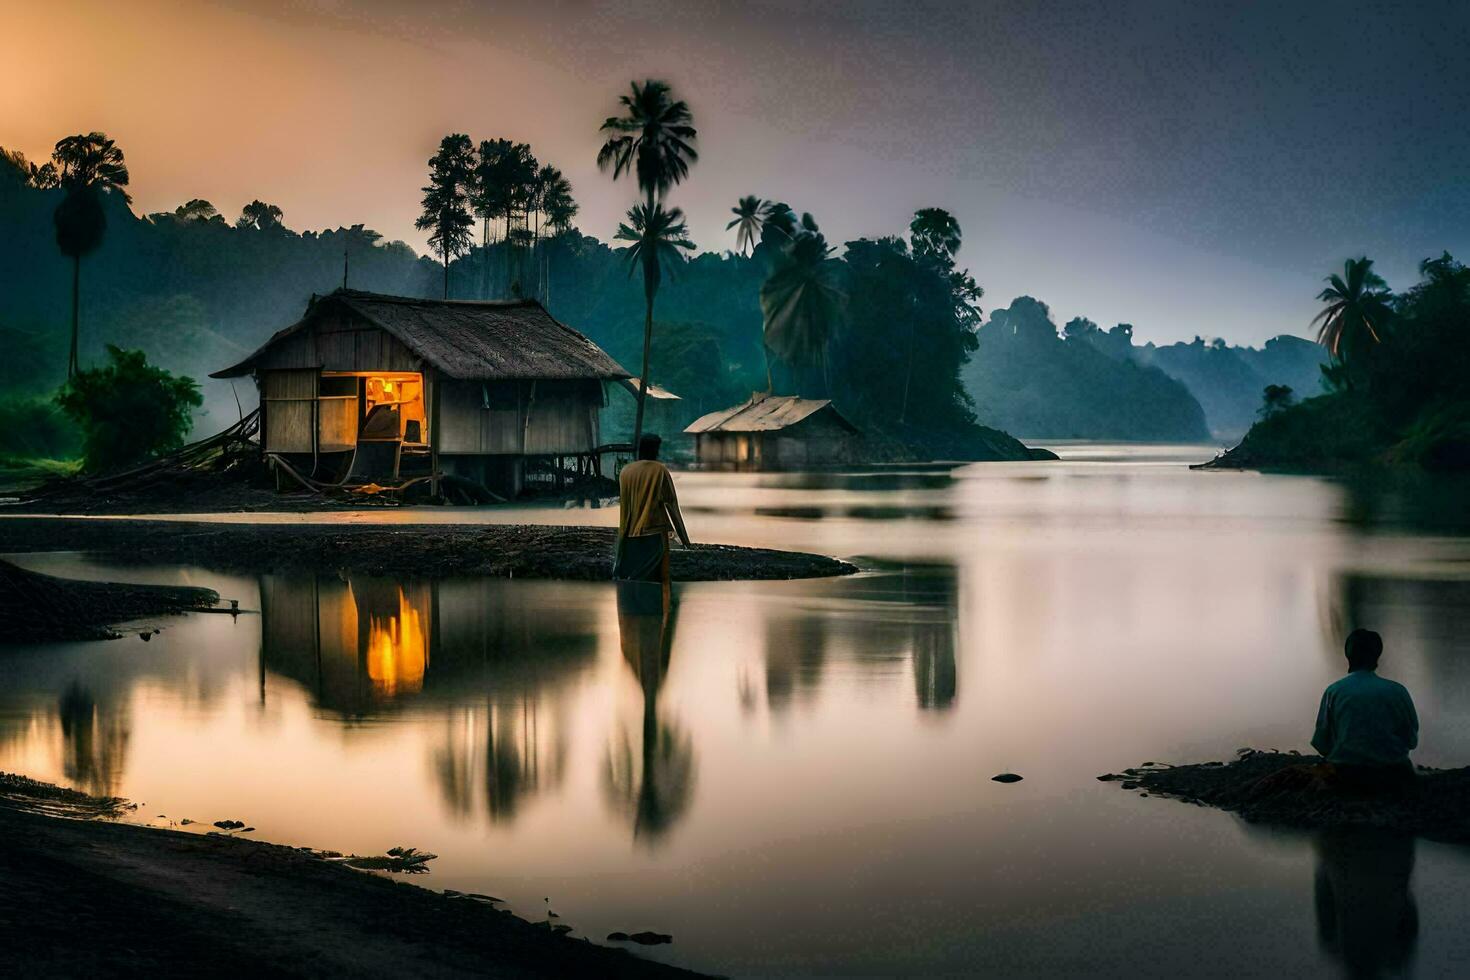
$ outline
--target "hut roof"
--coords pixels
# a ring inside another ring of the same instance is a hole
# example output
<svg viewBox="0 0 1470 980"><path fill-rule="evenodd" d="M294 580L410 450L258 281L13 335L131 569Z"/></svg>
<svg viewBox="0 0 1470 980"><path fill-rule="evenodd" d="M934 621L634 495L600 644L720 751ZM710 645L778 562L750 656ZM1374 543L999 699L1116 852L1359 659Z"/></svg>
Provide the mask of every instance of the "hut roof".
<svg viewBox="0 0 1470 980"><path fill-rule="evenodd" d="M715 432L753 432L776 431L790 427L825 409L829 410L832 417L842 426L853 432L858 430L831 406L830 400L758 394L740 405L706 414L689 425L684 431L691 434Z"/></svg>
<svg viewBox="0 0 1470 980"><path fill-rule="evenodd" d="M217 379L246 375L272 346L310 325L330 306L341 306L389 334L443 374L456 379L587 379L620 380L630 374L586 336L554 319L536 300L486 301L455 301L427 300L340 289L321 298L314 297L302 319L272 336L265 344L241 362L211 375Z"/></svg>

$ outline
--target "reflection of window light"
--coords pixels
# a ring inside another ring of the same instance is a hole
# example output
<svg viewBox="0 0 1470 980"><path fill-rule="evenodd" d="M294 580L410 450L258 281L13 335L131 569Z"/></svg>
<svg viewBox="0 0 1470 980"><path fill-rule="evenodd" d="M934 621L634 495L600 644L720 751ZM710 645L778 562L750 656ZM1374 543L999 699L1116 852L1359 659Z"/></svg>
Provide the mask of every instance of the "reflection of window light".
<svg viewBox="0 0 1470 980"><path fill-rule="evenodd" d="M400 587L398 597L398 615L383 617L370 615L366 659L369 678L377 692L386 697L417 692L422 689L428 656L426 630L419 611L412 606Z"/></svg>

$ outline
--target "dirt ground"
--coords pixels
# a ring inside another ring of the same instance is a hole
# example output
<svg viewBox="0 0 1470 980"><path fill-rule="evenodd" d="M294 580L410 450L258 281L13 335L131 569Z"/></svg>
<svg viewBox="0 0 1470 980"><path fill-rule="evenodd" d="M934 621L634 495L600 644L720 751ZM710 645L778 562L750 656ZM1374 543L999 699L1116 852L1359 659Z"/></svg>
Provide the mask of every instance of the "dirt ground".
<svg viewBox="0 0 1470 980"><path fill-rule="evenodd" d="M560 935L480 901L447 895L374 874L356 871L303 850L218 835L203 835L37 813L26 798L35 795L52 814L74 804L80 817L107 809L87 797L0 775L0 973L10 976L165 977L248 976L421 977L691 977L697 974L643 960L627 952Z"/></svg>
<svg viewBox="0 0 1470 980"><path fill-rule="evenodd" d="M595 580L610 578L614 531L604 528L520 525L372 524L267 524L0 517L0 553L79 550L122 564L181 563L223 571L337 570L434 578L460 575ZM698 543L691 549L674 546L671 561L672 578L681 581L809 578L848 574L857 568L829 556Z"/></svg>

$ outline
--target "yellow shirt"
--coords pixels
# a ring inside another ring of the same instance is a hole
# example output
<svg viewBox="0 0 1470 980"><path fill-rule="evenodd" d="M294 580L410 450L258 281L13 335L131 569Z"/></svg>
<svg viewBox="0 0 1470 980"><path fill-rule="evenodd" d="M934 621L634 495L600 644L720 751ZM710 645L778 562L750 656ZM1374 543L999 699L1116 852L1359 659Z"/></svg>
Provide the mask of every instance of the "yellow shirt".
<svg viewBox="0 0 1470 980"><path fill-rule="evenodd" d="M620 497L620 513L619 536L631 537L678 532L681 539L687 543L688 537L683 525L673 481L668 469L657 460L639 460L626 465L621 471L619 479Z"/></svg>

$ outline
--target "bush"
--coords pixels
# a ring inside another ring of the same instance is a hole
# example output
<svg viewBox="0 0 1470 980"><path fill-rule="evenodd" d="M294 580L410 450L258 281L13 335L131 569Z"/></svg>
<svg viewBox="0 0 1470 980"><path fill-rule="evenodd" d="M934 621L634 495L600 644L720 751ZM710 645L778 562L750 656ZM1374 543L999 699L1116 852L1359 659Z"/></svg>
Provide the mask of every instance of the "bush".
<svg viewBox="0 0 1470 980"><path fill-rule="evenodd" d="M76 425L59 407L52 397L14 398L0 400L0 456L16 459L62 459L74 456L80 450L81 434Z"/></svg>
<svg viewBox="0 0 1470 980"><path fill-rule="evenodd" d="M79 371L57 397L57 403L82 432L84 469L94 472L125 467L180 447L191 426L190 411L203 403L197 382L148 364L144 352L107 345L109 363L103 367Z"/></svg>

